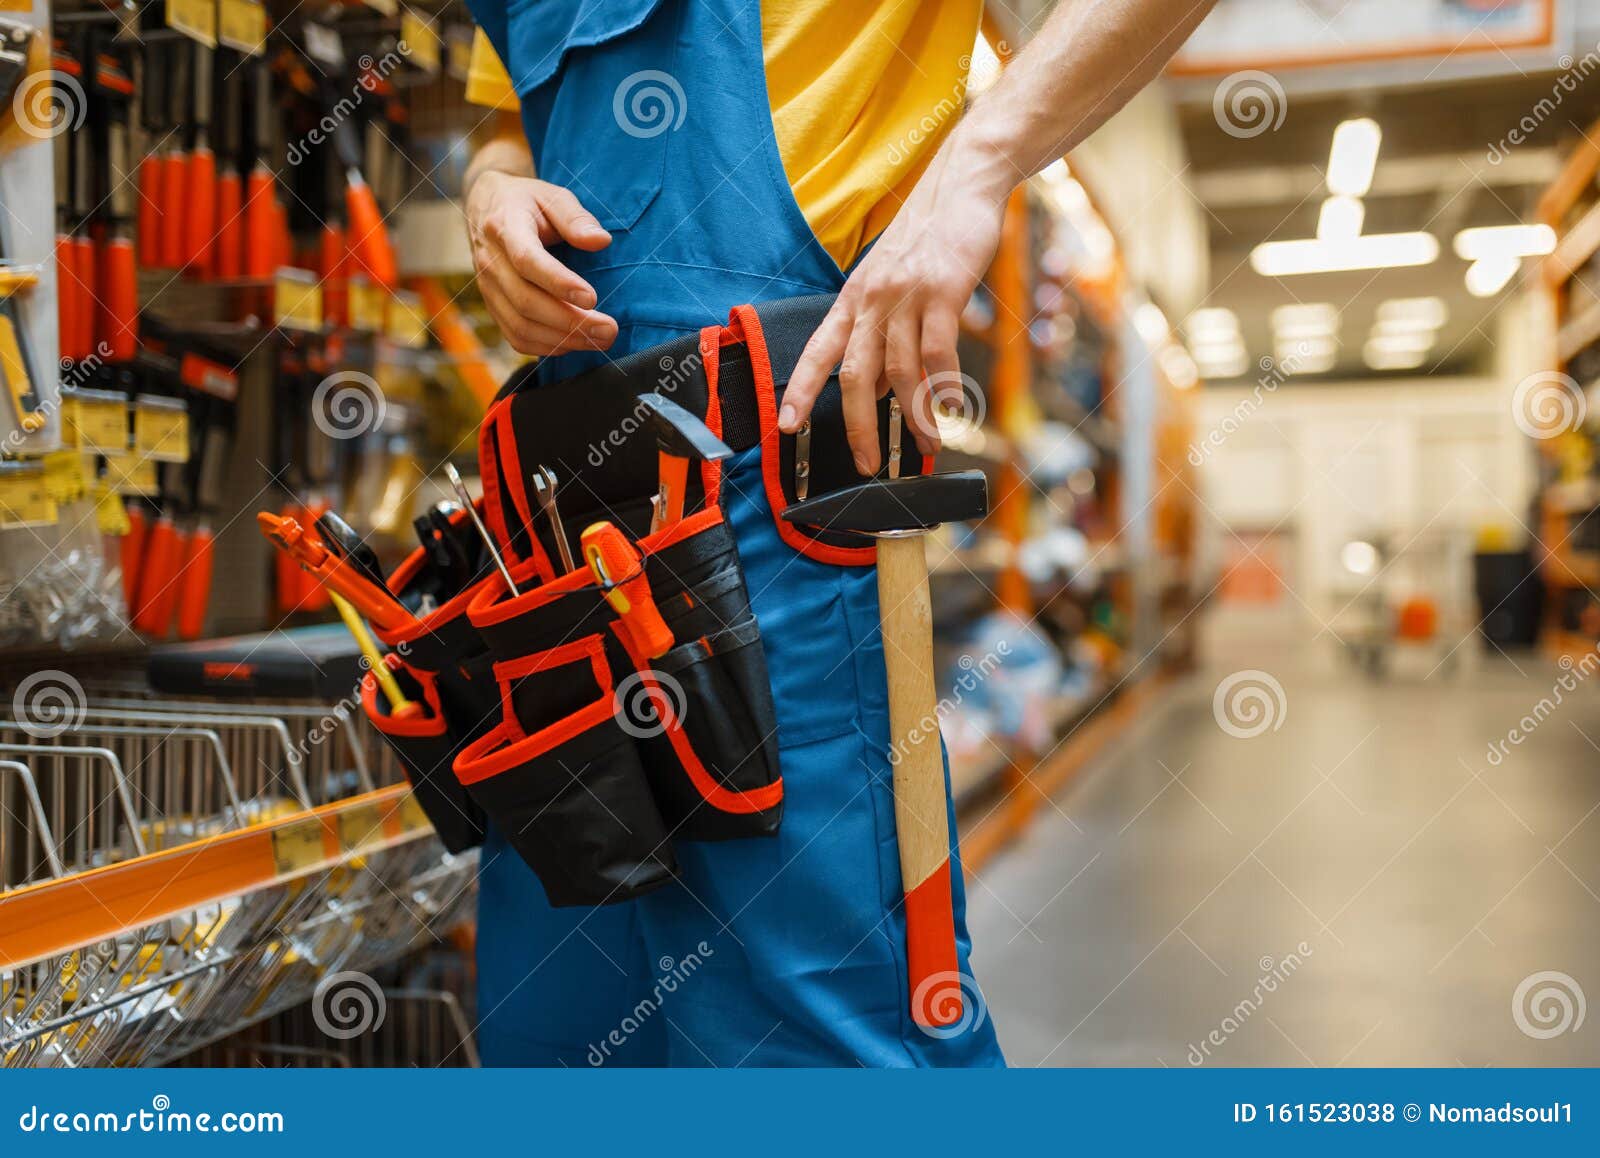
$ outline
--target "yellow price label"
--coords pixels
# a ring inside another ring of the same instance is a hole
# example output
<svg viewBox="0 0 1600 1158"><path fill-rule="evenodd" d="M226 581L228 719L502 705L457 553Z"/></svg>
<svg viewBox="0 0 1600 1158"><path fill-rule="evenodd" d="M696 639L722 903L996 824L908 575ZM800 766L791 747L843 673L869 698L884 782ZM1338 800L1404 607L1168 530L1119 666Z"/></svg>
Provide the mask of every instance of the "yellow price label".
<svg viewBox="0 0 1600 1158"><path fill-rule="evenodd" d="M360 851L385 843L381 810L375 804L361 804L342 810L338 816L338 827L341 847L348 852Z"/></svg>
<svg viewBox="0 0 1600 1158"><path fill-rule="evenodd" d="M69 399L64 411L66 422L66 441L80 449L114 453L124 452L128 447L127 404L124 400L98 399L75 397Z"/></svg>
<svg viewBox="0 0 1600 1158"><path fill-rule="evenodd" d="M413 793L406 793L399 802L398 814L402 829L408 832L425 830L431 827L431 823Z"/></svg>
<svg viewBox="0 0 1600 1158"><path fill-rule="evenodd" d="M448 41L448 72L452 78L466 82L470 76L471 54L471 37L469 33L465 35L452 35Z"/></svg>
<svg viewBox="0 0 1600 1158"><path fill-rule="evenodd" d="M56 500L52 498L46 485L43 470L36 468L0 474L0 528L53 525L58 521L58 508Z"/></svg>
<svg viewBox="0 0 1600 1158"><path fill-rule="evenodd" d="M385 330L388 310L388 294L383 287L363 278L353 279L349 283L349 318L351 328L372 333L380 333Z"/></svg>
<svg viewBox="0 0 1600 1158"><path fill-rule="evenodd" d="M215 47L217 42L217 9L215 0L165 0L165 19L167 26L209 47Z"/></svg>
<svg viewBox="0 0 1600 1158"><path fill-rule="evenodd" d="M420 349L428 344L428 324L417 294L402 291L394 295L389 308L385 332L390 339L403 346Z"/></svg>
<svg viewBox="0 0 1600 1158"><path fill-rule="evenodd" d="M398 13L398 5L397 0L363 0L366 6L386 16L393 17Z"/></svg>
<svg viewBox="0 0 1600 1158"><path fill-rule="evenodd" d="M280 267L274 278L274 320L279 327L320 332L323 323L322 285L310 271Z"/></svg>
<svg viewBox="0 0 1600 1158"><path fill-rule="evenodd" d="M272 833L272 848L276 870L280 876L299 873L315 867L325 860L321 820L310 819L278 827Z"/></svg>
<svg viewBox="0 0 1600 1158"><path fill-rule="evenodd" d="M115 536L127 535L132 529L122 497L102 482L97 482L94 489L95 501L95 515L97 528L101 534Z"/></svg>
<svg viewBox="0 0 1600 1158"><path fill-rule="evenodd" d="M429 73L437 73L441 66L441 46L439 34L428 20L407 8L401 14L400 41L401 51L411 63Z"/></svg>
<svg viewBox="0 0 1600 1158"><path fill-rule="evenodd" d="M134 422L134 446L138 452L158 461L185 462L189 459L189 416L185 409L176 407L136 406Z"/></svg>
<svg viewBox="0 0 1600 1158"><path fill-rule="evenodd" d="M256 0L220 0L218 11L218 40L224 45L250 55L259 55L264 52L267 29L267 18L264 6Z"/></svg>
<svg viewBox="0 0 1600 1158"><path fill-rule="evenodd" d="M89 480L85 457L77 451L68 449L52 452L41 458L45 487L55 501L62 504L72 503L84 497L88 490Z"/></svg>
<svg viewBox="0 0 1600 1158"><path fill-rule="evenodd" d="M107 484L119 495L151 496L159 493L159 480L156 460L137 454L125 452L105 455Z"/></svg>

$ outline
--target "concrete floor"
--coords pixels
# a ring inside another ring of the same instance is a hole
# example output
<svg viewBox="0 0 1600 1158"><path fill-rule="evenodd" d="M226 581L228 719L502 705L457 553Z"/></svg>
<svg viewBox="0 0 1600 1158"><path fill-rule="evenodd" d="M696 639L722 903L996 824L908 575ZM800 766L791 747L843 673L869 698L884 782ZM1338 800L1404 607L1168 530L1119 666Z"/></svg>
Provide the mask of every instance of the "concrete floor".
<svg viewBox="0 0 1600 1158"><path fill-rule="evenodd" d="M1013 1065L1600 1065L1600 969L1600 667L1566 692L1558 679L1579 680L1542 656L1493 657L1427 676L1438 656L1411 655L1386 682L1369 681L1333 655L1329 643L1284 643L1282 633L1212 631L1206 670L1184 680L1041 811L1027 835L968 884L975 971ZM1276 727L1249 738L1226 733L1213 714L1213 692L1227 676L1246 667L1268 672L1284 689ZM1554 707L1496 766L1488 753L1543 698Z"/></svg>

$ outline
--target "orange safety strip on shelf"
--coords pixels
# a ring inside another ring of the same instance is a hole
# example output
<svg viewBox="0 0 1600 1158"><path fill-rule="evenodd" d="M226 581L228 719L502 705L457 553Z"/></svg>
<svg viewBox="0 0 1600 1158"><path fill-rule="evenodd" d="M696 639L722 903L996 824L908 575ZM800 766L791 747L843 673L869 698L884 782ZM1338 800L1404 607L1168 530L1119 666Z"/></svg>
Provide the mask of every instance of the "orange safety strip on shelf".
<svg viewBox="0 0 1600 1158"><path fill-rule="evenodd" d="M395 785L241 830L219 834L175 848L20 888L0 895L0 968L14 968L186 912L197 907L308 874L372 849L373 841L364 841L360 849L340 847L340 819L377 811L382 825L377 839L387 846L431 833L426 824L407 828L401 810L410 788ZM283 853L291 844L310 852L291 859ZM319 838L318 843L296 838Z"/></svg>

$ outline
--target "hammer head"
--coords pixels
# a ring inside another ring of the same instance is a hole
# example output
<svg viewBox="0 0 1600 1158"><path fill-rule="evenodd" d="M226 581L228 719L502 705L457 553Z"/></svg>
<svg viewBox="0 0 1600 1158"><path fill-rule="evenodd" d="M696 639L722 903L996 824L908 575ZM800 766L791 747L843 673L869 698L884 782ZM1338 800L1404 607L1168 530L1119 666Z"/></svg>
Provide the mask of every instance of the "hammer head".
<svg viewBox="0 0 1600 1158"><path fill-rule="evenodd" d="M647 413L650 427L662 451L673 456L698 460L717 461L730 457L733 451L713 433L702 420L678 404L658 393L648 393L639 396L638 401Z"/></svg>
<svg viewBox="0 0 1600 1158"><path fill-rule="evenodd" d="M821 495L788 507L782 515L787 521L832 530L870 534L927 529L946 522L983 518L988 512L987 480L981 469L896 479L874 478L845 489Z"/></svg>

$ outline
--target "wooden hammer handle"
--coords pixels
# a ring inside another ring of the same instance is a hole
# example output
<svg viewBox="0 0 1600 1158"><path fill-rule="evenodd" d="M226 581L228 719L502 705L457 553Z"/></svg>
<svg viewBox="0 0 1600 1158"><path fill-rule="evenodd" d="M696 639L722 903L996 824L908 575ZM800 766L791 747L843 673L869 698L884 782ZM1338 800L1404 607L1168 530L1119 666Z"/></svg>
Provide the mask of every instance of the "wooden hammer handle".
<svg viewBox="0 0 1600 1158"><path fill-rule="evenodd" d="M877 547L877 578L888 689L896 831L904 889L911 1013L917 1024L928 1027L950 1026L961 1018L963 1007L952 907L948 804L938 720L932 645L932 622L924 538L923 534L880 537Z"/></svg>

